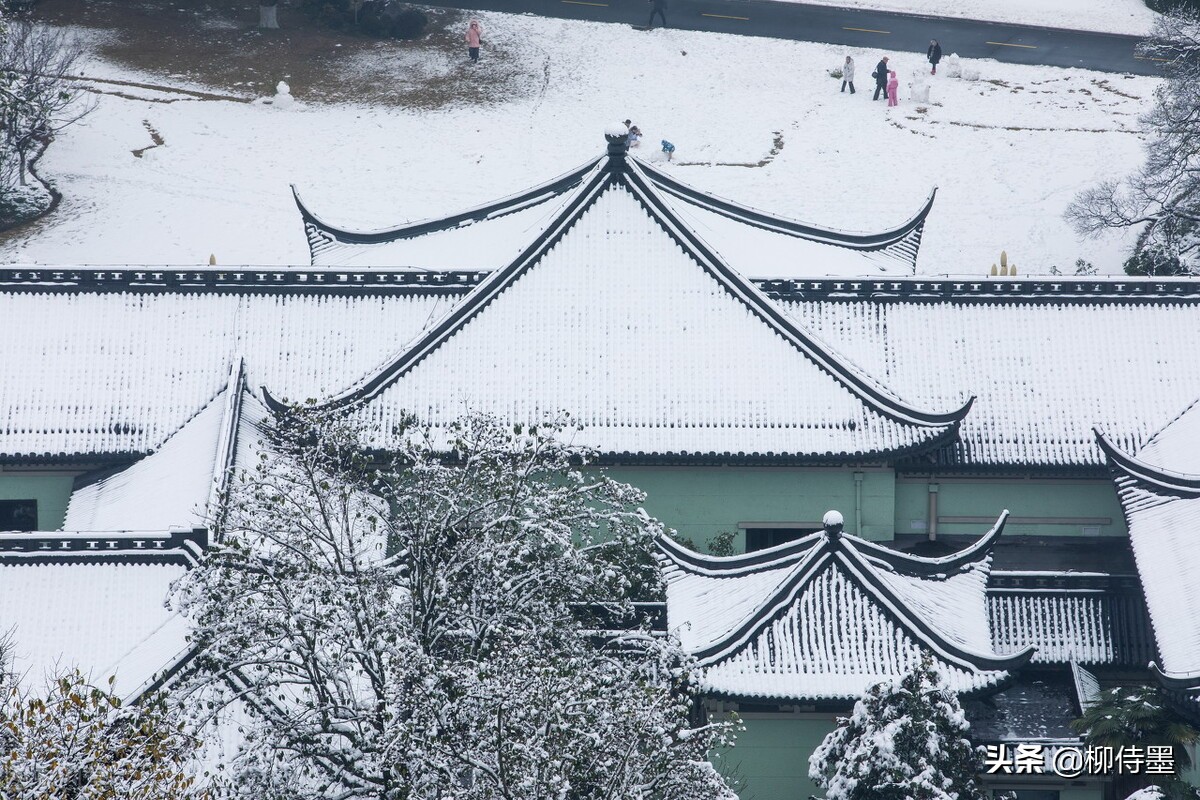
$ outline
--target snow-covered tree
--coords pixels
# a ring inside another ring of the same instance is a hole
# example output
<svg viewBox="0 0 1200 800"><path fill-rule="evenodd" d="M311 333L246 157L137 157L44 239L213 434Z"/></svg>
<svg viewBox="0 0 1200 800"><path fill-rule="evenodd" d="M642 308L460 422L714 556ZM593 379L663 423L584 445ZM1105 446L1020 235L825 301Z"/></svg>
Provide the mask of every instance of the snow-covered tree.
<svg viewBox="0 0 1200 800"><path fill-rule="evenodd" d="M558 427L507 429L488 419L468 418L437 442L414 426L404 431L398 451L385 456L367 449L368 433L348 419L297 408L274 428L259 467L234 481L221 526L223 539L178 587L177 600L191 618L202 653L183 691L196 709L242 704L244 743L232 763L233 794L245 797L516 800L696 800L733 797L705 758L710 749L727 743L727 726L694 718L693 685L679 648L637 624L634 601L661 590L650 550L659 526L638 509L642 494L595 471L578 469L588 454L560 443Z"/></svg>
<svg viewBox="0 0 1200 800"><path fill-rule="evenodd" d="M78 40L59 30L36 25L29 20L0 18L0 205L5 205L10 216L20 204L31 161L64 128L86 115L95 105L81 101L82 89L72 81L76 65L82 54L82 47Z"/></svg>
<svg viewBox="0 0 1200 800"><path fill-rule="evenodd" d="M198 787L193 760L198 742L185 734L178 716L160 699L150 699L140 705L126 706L107 690L90 685L79 672L69 672L51 683L44 696L26 691L14 684L6 689L0 701L0 796L8 800L105 800L112 797L127 800L203 800L210 795Z"/></svg>
<svg viewBox="0 0 1200 800"><path fill-rule="evenodd" d="M940 677L927 658L899 681L877 684L858 700L850 717L839 719L837 728L828 735L810 758L810 778L826 791L827 800L983 800L991 797L978 780L983 755L967 738L968 725L955 693L940 687Z"/></svg>
<svg viewBox="0 0 1200 800"><path fill-rule="evenodd" d="M1140 56L1162 60L1166 79L1156 92L1155 103L1141 121L1150 136L1146 146L1146 161L1139 170L1122 180L1109 180L1080 194L1067 210L1067 217L1081 233L1094 234L1107 229L1141 228L1133 256L1126 264L1127 271L1137 274L1174 274L1200 271L1200 152L1195 143L1200 140L1200 95L1196 88L1200 83L1200 16L1196 11L1180 8L1158 17L1150 38L1138 47Z"/></svg>
<svg viewBox="0 0 1200 800"><path fill-rule="evenodd" d="M1200 738L1200 731L1187 719L1171 707L1161 691L1153 687L1141 686L1127 686L1107 689L1101 692L1096 699L1072 725L1089 746L1119 749L1130 747L1166 746L1171 748L1176 770L1187 770L1191 765L1189 750ZM1142 789L1159 788L1168 799L1197 798L1196 790L1178 778L1178 774L1157 774L1140 771L1136 773L1127 771L1114 776L1114 788L1119 798Z"/></svg>

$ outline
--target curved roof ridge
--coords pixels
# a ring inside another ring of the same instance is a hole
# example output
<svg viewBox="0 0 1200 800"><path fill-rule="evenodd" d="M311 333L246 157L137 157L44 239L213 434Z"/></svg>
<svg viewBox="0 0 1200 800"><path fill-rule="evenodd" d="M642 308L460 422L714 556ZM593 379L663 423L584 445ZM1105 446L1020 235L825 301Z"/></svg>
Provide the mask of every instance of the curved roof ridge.
<svg viewBox="0 0 1200 800"><path fill-rule="evenodd" d="M555 178L513 195L446 216L429 218L371 231L356 231L333 225L317 215L304 202L294 183L290 188L304 224L309 242L311 263L315 264L318 254L333 244L380 244L419 236L438 231L465 226L513 213L551 200L569 191L576 186L604 159L600 156Z"/></svg>
<svg viewBox="0 0 1200 800"><path fill-rule="evenodd" d="M1200 691L1200 671L1186 673L1180 672L1172 672L1162 669L1155 661L1151 661L1148 666L1153 675L1164 688L1172 690L1189 691Z"/></svg>
<svg viewBox="0 0 1200 800"><path fill-rule="evenodd" d="M818 543L805 551L790 577L780 583L778 588L721 641L692 654L701 666L709 666L738 652L757 636L796 599L809 583L829 564L836 569L838 563L846 576L885 610L900 627L947 662L964 669L984 671L1017 669L1030 661L1037 647L1031 645L1010 654L983 653L953 642L946 634L909 609L907 602L874 574L875 566L865 557L838 542L843 536L831 537L823 532Z"/></svg>
<svg viewBox="0 0 1200 800"><path fill-rule="evenodd" d="M932 412L914 408L885 388L860 368L804 328L769 299L750 281L728 266L658 195L639 163L632 161L624 171L628 184L659 219L660 224L669 223L668 232L714 277L733 295L820 368L877 411L895 420L922 427L954 426L961 422L969 411L975 398L971 396L960 408L947 412Z"/></svg>
<svg viewBox="0 0 1200 800"><path fill-rule="evenodd" d="M853 547L864 557L874 561L881 561L897 571L916 576L928 576L933 574L957 571L980 562L989 556L1004 529L1010 512L1005 508L991 528L974 542L955 552L939 557L924 557L898 551L855 536L847 536Z"/></svg>
<svg viewBox="0 0 1200 800"><path fill-rule="evenodd" d="M551 249L609 185L621 185L631 192L653 218L713 279L792 346L871 409L891 420L921 428L940 428L943 435L953 431L970 410L975 397L968 399L961 407L948 412L935 412L912 407L858 367L806 330L768 298L754 284L727 265L670 207L638 164L619 154L598 161L591 177L582 183L540 234L507 266L490 274L438 323L373 375L369 375L343 393L321 404L329 409L368 401L409 371L510 286ZM263 387L263 399L272 410L282 410L283 406Z"/></svg>
<svg viewBox="0 0 1200 800"><path fill-rule="evenodd" d="M703 207L718 214L756 227L807 240L858 250L870 251L883 250L901 243L916 232L916 240L911 247L912 253L900 256L914 265L923 226L935 200L937 187L933 188L922 205L912 217L894 229L872 234L858 234L822 227L752 208L697 189L674 178L644 161L637 159L638 164L656 187L683 200Z"/></svg>
<svg viewBox="0 0 1200 800"><path fill-rule="evenodd" d="M1179 412L1162 425L1148 435L1139 450L1151 444L1160 436L1194 410L1200 411L1200 397L1197 397Z"/></svg>
<svg viewBox="0 0 1200 800"><path fill-rule="evenodd" d="M1031 659L1037 647L1030 645L1011 654L982 653L951 641L945 633L920 616L909 609L907 602L874 573L876 566L853 547L839 547L839 559L862 589L870 594L892 613L901 626L944 659L959 666L982 670L1009 670L1019 668Z"/></svg>
<svg viewBox="0 0 1200 800"><path fill-rule="evenodd" d="M765 627L788 607L812 580L832 559L832 553L824 545L828 538L821 534L822 542L806 551L794 567L791 575L779 583L774 592L766 597L734 628L726 633L723 639L710 646L691 654L701 666L708 666L735 653L760 634Z"/></svg>
<svg viewBox="0 0 1200 800"><path fill-rule="evenodd" d="M489 274L442 318L440 322L425 331L404 347L380 369L366 376L344 392L320 404L324 408L340 408L370 400L422 361L442 343L465 325L536 263L539 258L553 247L561 237L576 221L579 215L609 185L611 174L606 162L598 160L588 167L598 165L591 177L574 190L574 194L557 215L550 220L540 234L508 265ZM264 385L261 389L264 402L271 411L282 412L287 405L277 400Z"/></svg>
<svg viewBox="0 0 1200 800"><path fill-rule="evenodd" d="M1173 495L1183 495L1187 497L1200 497L1200 475L1178 473L1146 463L1127 453L1108 440L1099 429L1095 427L1094 432L1099 446L1109 462L1110 468L1151 487Z"/></svg>
<svg viewBox="0 0 1200 800"><path fill-rule="evenodd" d="M666 561L679 569L693 574L717 577L731 576L776 569L790 562L803 558L821 538L823 532L817 531L801 538L765 549L731 556L714 556L691 550L664 535L656 536L656 542Z"/></svg>

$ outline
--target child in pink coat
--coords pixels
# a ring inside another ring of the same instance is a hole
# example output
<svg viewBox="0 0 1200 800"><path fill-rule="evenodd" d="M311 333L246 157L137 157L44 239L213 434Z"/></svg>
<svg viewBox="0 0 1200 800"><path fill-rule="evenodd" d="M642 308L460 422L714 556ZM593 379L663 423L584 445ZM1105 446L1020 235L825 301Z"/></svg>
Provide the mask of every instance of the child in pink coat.
<svg viewBox="0 0 1200 800"><path fill-rule="evenodd" d="M889 107L897 105L897 98L898 80L896 71L888 71L889 79L887 85L887 95Z"/></svg>
<svg viewBox="0 0 1200 800"><path fill-rule="evenodd" d="M477 19L472 19L469 24L466 34L466 41L468 45L469 57L472 62L477 62L479 58L479 54L482 38L482 29L481 25Z"/></svg>

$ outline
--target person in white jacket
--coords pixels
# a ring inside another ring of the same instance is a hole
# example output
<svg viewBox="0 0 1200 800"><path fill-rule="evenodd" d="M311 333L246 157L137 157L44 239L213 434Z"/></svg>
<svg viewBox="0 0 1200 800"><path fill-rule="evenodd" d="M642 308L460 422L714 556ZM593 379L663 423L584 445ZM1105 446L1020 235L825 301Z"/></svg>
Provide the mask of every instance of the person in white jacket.
<svg viewBox="0 0 1200 800"><path fill-rule="evenodd" d="M855 94L854 79L855 64L851 56L846 56L845 62L842 69L843 77L841 92L845 91L848 84L851 94Z"/></svg>

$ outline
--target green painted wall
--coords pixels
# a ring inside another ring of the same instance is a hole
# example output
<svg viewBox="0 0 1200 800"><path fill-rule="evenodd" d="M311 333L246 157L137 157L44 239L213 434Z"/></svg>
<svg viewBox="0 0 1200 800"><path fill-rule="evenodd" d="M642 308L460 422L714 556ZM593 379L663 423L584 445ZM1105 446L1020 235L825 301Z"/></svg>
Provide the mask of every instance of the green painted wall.
<svg viewBox="0 0 1200 800"><path fill-rule="evenodd" d="M69 475L31 475L8 473L0 473L0 499L35 499L38 503L38 528L46 532L60 529L65 518L66 509L74 481L74 477Z"/></svg>
<svg viewBox="0 0 1200 800"><path fill-rule="evenodd" d="M1127 534L1123 513L1111 482L1103 480L1035 480L984 478L980 479L938 479L938 532L945 534L978 535L986 530L1006 507L1013 515L1005 529L1008 535L1058 535L1067 536L1100 535L1123 536ZM896 483L895 529L897 533L923 533L928 515L929 479L899 478ZM986 518L987 522L944 521L948 517L971 517Z"/></svg>
<svg viewBox="0 0 1200 800"><path fill-rule="evenodd" d="M823 797L823 793L808 778L808 758L836 724L834 714L773 715L748 713L742 716L746 731L740 734L733 748L713 755L720 771L734 782L740 800L807 800L811 796ZM1059 800L1102 800L1102 787L1098 782L1084 786L1070 786L1064 781L1050 781L1040 785L1059 792ZM1007 785L1014 789L1022 784L1014 782Z"/></svg>
<svg viewBox="0 0 1200 800"><path fill-rule="evenodd" d="M739 735L734 747L717 755L714 760L721 772L736 782L739 800L806 800L812 795L820 796L820 792L808 778L808 758L835 725L835 715L820 716L811 714L800 716L743 714L746 730Z"/></svg>
<svg viewBox="0 0 1200 800"><path fill-rule="evenodd" d="M818 524L827 510L836 509L844 515L847 531L854 532L855 492L854 470L771 467L612 467L605 471L614 478L631 484L647 492L646 510L703 549L710 538L723 531L734 530L743 522L802 522ZM891 538L894 521L895 487L894 474L890 469L862 470L862 532L865 537L874 539ZM738 536L735 546L739 552L745 549L744 533Z"/></svg>

